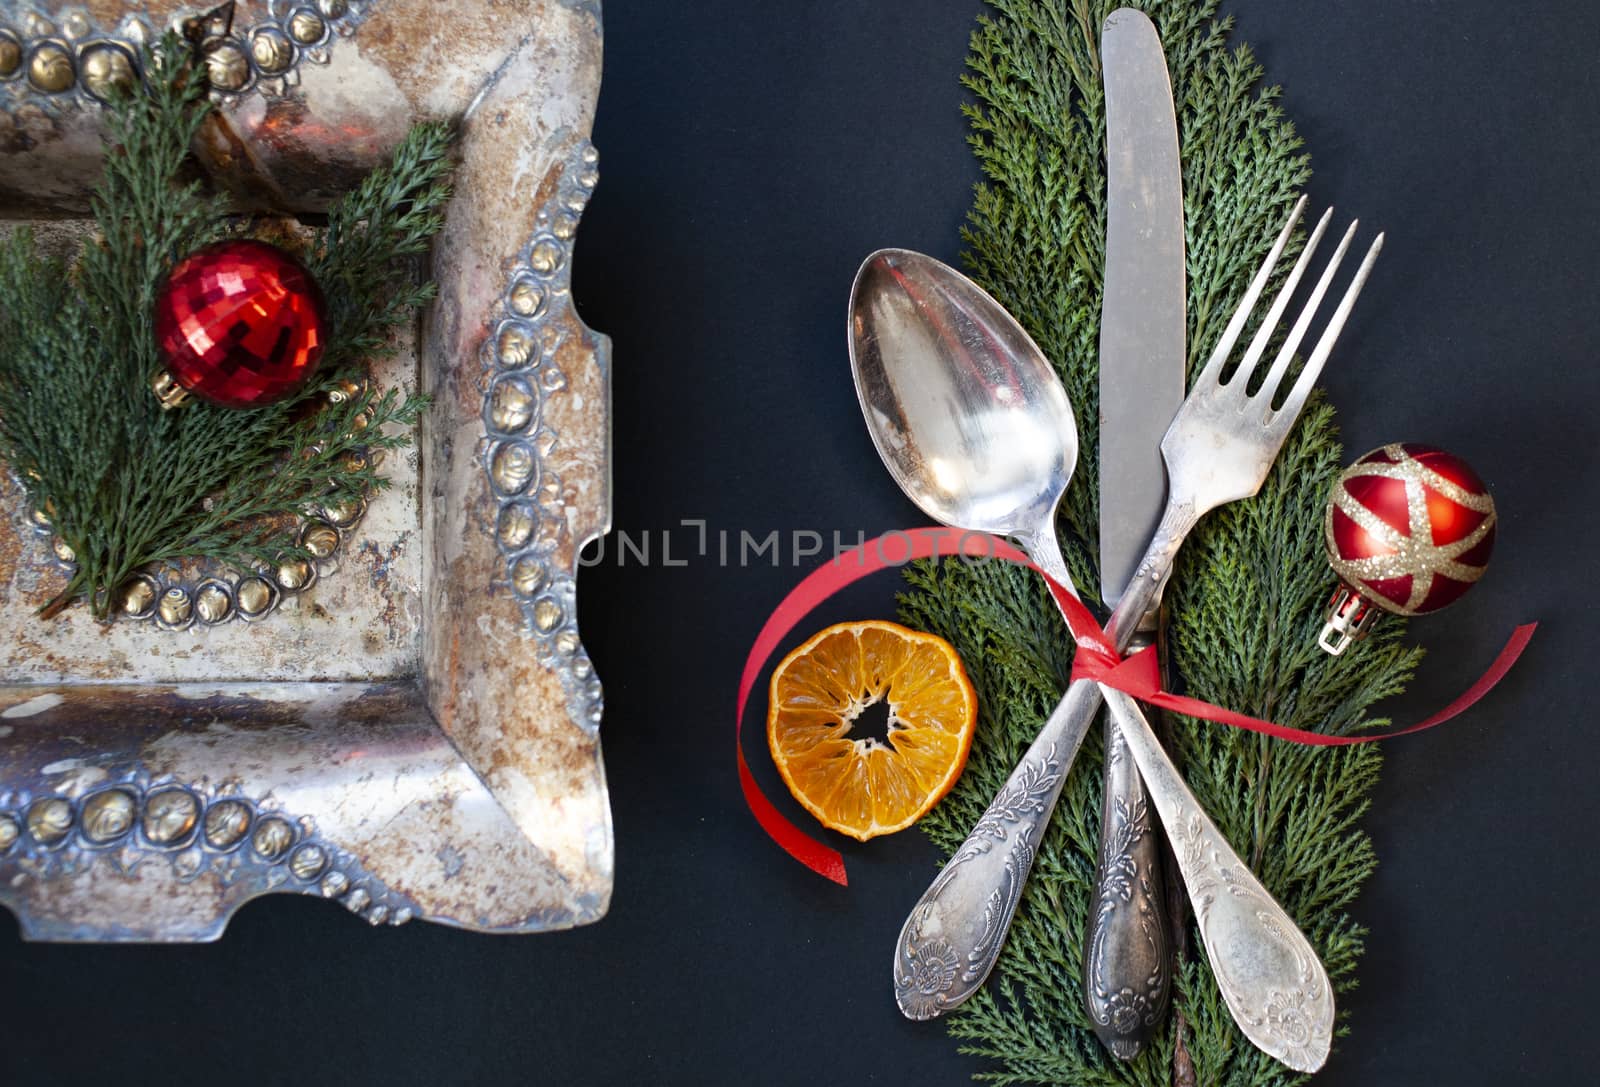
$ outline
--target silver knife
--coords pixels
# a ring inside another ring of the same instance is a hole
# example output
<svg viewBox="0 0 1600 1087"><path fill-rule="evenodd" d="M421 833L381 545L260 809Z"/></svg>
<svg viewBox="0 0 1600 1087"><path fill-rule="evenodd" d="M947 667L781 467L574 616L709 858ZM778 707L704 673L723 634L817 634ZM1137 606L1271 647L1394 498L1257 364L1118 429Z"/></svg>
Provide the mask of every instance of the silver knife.
<svg viewBox="0 0 1600 1087"><path fill-rule="evenodd" d="M1185 243L1179 147L1169 76L1156 28L1142 12L1126 8L1111 13L1103 24L1101 46L1107 133L1107 229L1100 348L1100 549L1103 601L1113 608L1128 584L1163 511L1167 479L1159 443L1185 395ZM1160 1025L1170 1001L1172 963L1161 873L1161 847L1145 789L1126 745L1108 713L1102 710L1106 752L1101 847L1085 953L1084 984L1086 1006L1098 1037L1117 1058L1133 1059ZM1144 617L1139 633L1145 645L1159 634L1159 608Z"/></svg>

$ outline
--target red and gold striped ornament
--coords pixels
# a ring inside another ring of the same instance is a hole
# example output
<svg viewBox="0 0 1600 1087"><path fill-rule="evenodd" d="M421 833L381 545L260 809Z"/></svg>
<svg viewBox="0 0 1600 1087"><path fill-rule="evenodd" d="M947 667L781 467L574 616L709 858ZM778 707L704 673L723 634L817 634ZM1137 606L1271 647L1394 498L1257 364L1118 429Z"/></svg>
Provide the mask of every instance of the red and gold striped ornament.
<svg viewBox="0 0 1600 1087"><path fill-rule="evenodd" d="M1493 548L1496 522L1495 505L1483 482L1463 460L1445 451L1422 444L1388 444L1363 456L1342 473L1333 486L1325 518L1324 540L1329 560L1341 582L1328 607L1318 645L1335 656L1367 634L1380 611L1409 616L1431 613L1457 600L1483 575Z"/></svg>

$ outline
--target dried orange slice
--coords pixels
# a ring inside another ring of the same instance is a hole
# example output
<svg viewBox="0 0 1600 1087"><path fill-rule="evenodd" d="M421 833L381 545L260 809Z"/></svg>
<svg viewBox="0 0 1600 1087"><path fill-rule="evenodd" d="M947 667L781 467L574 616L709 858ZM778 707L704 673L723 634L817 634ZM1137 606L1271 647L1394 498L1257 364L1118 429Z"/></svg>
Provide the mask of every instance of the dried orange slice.
<svg viewBox="0 0 1600 1087"><path fill-rule="evenodd" d="M818 633L785 657L771 677L767 736L774 761L794 797L825 826L862 840L904 829L930 810L952 788L966 762L976 724L977 698L956 651L944 639L885 621L839 623ZM885 740L850 735L863 710L880 702L888 703L889 722Z"/></svg>

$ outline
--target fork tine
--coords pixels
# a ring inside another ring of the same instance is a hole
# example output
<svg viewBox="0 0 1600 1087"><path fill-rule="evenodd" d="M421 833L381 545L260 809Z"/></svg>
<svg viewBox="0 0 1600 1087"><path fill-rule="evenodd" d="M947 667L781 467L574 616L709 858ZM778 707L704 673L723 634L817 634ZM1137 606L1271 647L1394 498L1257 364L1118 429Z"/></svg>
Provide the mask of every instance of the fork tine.
<svg viewBox="0 0 1600 1087"><path fill-rule="evenodd" d="M1330 206L1319 220L1290 273L1286 279L1230 382L1248 382L1251 374L1264 353L1299 282L1331 219L1333 210ZM1274 381L1270 375L1268 381Z"/></svg>
<svg viewBox="0 0 1600 1087"><path fill-rule="evenodd" d="M1260 388L1271 399L1289 366L1322 302L1328 288L1348 250L1360 221L1352 220L1330 261L1323 271L1281 348Z"/></svg>
<svg viewBox="0 0 1600 1087"><path fill-rule="evenodd" d="M1301 410L1349 315L1369 275L1384 242L1385 234L1379 233L1374 240L1356 274L1280 411L1291 423Z"/></svg>
<svg viewBox="0 0 1600 1087"><path fill-rule="evenodd" d="M1302 195L1293 207L1289 218L1239 304L1211 356L1196 381L1196 386L1207 382L1216 383L1221 370L1232 351L1263 289L1307 203L1307 196Z"/></svg>

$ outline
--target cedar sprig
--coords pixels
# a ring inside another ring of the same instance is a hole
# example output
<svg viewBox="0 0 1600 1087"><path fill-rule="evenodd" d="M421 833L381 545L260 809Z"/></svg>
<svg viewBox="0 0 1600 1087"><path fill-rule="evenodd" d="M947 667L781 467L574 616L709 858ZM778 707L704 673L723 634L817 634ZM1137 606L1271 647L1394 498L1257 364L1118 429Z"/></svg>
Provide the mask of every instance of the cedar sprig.
<svg viewBox="0 0 1600 1087"><path fill-rule="evenodd" d="M963 235L970 272L1016 315L1054 362L1080 419L1078 468L1057 522L1070 569L1085 596L1098 596L1098 343L1105 233L1104 105L1098 51L1101 22L1121 0L994 0L972 36L966 77L971 146L983 171ZM1171 658L1192 695L1292 726L1343 734L1381 726L1374 704L1402 689L1421 656L1404 643L1405 623L1389 617L1356 651L1332 658L1314 644L1332 584L1321 546L1322 505L1343 460L1332 409L1318 398L1304 411L1258 497L1210 513L1185 546L1171 588ZM1101 737L1092 729L1065 787L990 985L948 1020L963 1051L990 1059L982 1080L1000 1084L1072 1084L1076 1087L1162 1087L1181 1082L1276 1087L1304 1080L1249 1044L1232 1022L1201 951L1178 971L1174 1018L1137 1061L1117 1062L1097 1042L1083 1009L1081 971L1100 825ZM1216 19L1217 0L1134 0L1155 20L1165 48L1178 111L1185 194L1190 375L1197 373L1309 173L1309 162L1248 48L1228 45L1229 21ZM1170 746L1200 801L1318 948L1338 991L1353 986L1364 933L1347 912L1377 862L1361 823L1382 763L1378 747L1306 748L1205 722L1178 719ZM980 728L958 786L921 824L947 856L956 849L1027 747L1068 681L1073 646L1038 578L1008 564L949 562L910 566L900 611L906 623L952 640L980 696Z"/></svg>
<svg viewBox="0 0 1600 1087"><path fill-rule="evenodd" d="M432 297L432 284L416 282L419 260L440 228L451 166L449 129L436 123L415 127L388 162L338 204L304 257L328 300L327 344L319 374L299 395L274 405L241 413L198 402L164 412L147 387L159 361L153 334L153 304L166 275L182 256L247 224L224 215L224 203L190 176L189 147L211 107L191 51L171 33L145 55L145 85L116 99L107 112L109 154L93 205L96 233L72 267L39 257L32 233L22 228L0 244L0 383L0 453L18 473L32 501L76 556L77 568L65 589L43 611L52 614L76 599L86 599L98 616L108 615L116 587L138 568L192 558L242 570L310 556L285 531L294 518L317 504L336 503L389 486L375 468L381 453L406 447L427 398L394 390L378 393L362 381L368 360L389 350L392 333ZM330 392L353 381L362 391L322 408Z"/></svg>
<svg viewBox="0 0 1600 1087"><path fill-rule="evenodd" d="M386 349L389 330L412 315L435 296L435 284L417 280L414 266L443 225L443 210L450 194L452 132L446 124L436 122L418 125L396 149L390 162L374 170L333 208L308 266L325 293L331 330L328 351L337 368L345 360L367 358Z"/></svg>

